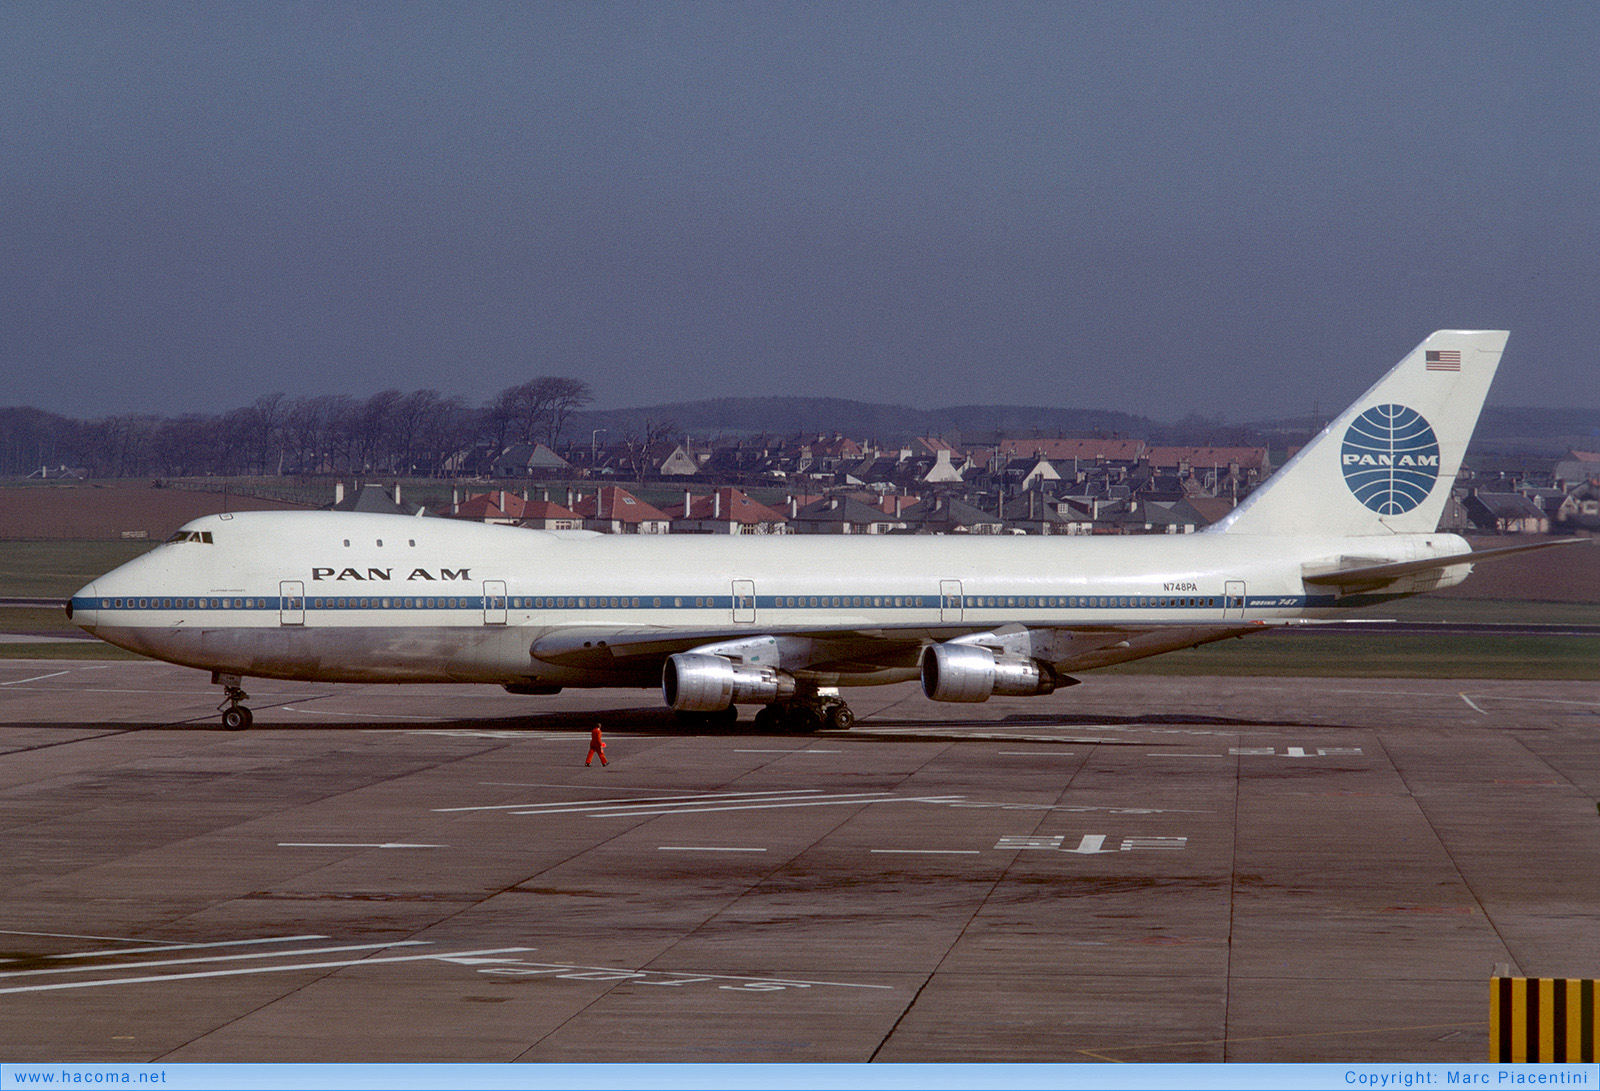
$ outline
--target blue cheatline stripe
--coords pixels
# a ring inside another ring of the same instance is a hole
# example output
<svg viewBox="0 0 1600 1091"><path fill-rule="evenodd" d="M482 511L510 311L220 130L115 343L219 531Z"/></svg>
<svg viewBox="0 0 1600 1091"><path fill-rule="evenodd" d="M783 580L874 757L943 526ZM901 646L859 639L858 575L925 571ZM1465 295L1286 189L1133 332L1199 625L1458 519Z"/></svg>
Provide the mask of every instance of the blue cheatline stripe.
<svg viewBox="0 0 1600 1091"><path fill-rule="evenodd" d="M936 595L762 595L753 597L676 595L650 596L546 595L483 596L482 595L313 595L291 599L275 596L249 596L72 598L73 610L184 612L193 611L279 611L285 608L318 611L382 610L465 610L504 609L528 612L585 610L796 610L883 609L1045 610L1213 610L1223 609L1227 595L970 595L946 598ZM1249 596L1243 605L1249 610L1364 605L1371 596L1326 595Z"/></svg>

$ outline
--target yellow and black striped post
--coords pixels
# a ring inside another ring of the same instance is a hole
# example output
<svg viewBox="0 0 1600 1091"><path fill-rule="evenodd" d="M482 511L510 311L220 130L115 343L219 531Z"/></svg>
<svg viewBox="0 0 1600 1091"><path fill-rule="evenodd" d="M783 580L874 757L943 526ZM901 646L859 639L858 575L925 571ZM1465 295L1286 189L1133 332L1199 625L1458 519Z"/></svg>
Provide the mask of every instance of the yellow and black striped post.
<svg viewBox="0 0 1600 1091"><path fill-rule="evenodd" d="M1489 1052L1489 1063L1542 1062L1595 1062L1595 1042L1597 1037L1596 980L1588 979L1495 977L1491 978Z"/></svg>

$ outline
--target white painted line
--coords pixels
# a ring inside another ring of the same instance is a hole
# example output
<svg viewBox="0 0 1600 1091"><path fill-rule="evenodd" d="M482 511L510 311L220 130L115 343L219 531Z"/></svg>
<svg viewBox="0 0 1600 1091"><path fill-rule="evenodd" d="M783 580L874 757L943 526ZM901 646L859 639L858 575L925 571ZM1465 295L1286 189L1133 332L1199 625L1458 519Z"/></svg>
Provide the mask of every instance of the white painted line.
<svg viewBox="0 0 1600 1091"><path fill-rule="evenodd" d="M809 749L793 750L771 749L735 749L735 753L768 753L791 754L804 754L808 753L821 754L841 753L841 750L827 749Z"/></svg>
<svg viewBox="0 0 1600 1091"><path fill-rule="evenodd" d="M45 957L56 959L105 957L177 951L290 942L307 942L329 938L319 934L306 935L259 939L188 944L173 944L157 947L53 954ZM2 961L19 961L13 958Z"/></svg>
<svg viewBox="0 0 1600 1091"><path fill-rule="evenodd" d="M445 845L397 843L278 843L278 847L342 848L406 849L427 849L449 847Z"/></svg>
<svg viewBox="0 0 1600 1091"><path fill-rule="evenodd" d="M6 686L15 685L57 677L69 673L69 671L62 671L40 676L0 683L0 686Z"/></svg>
<svg viewBox="0 0 1600 1091"><path fill-rule="evenodd" d="M1483 715L1489 714L1472 701L1465 693L1458 694L1466 704L1475 711Z"/></svg>
<svg viewBox="0 0 1600 1091"><path fill-rule="evenodd" d="M1064 752L1052 751L1042 748L1031 751L996 751L998 755L1039 757L1037 756L1072 756L1073 752Z"/></svg>
<svg viewBox="0 0 1600 1091"><path fill-rule="evenodd" d="M120 965L116 969L142 969L152 966L164 966L270 958L285 958L363 950L377 950L408 946L430 945L431 941L397 941L390 943L381 943L286 951L256 952L241 954L178 959L152 960ZM76 966L57 969L42 969L19 971L0 971L0 978L106 971L109 967L97 966Z"/></svg>
<svg viewBox="0 0 1600 1091"><path fill-rule="evenodd" d="M520 960L503 960L538 968L544 973L559 973L563 971L582 971L621 975L631 977L655 976L687 979L693 982L714 980L780 984L802 987L821 986L892 990L897 986L796 979L727 975L674 970L628 970L619 968L568 964L531 963ZM518 974L517 969L491 968L478 972L494 974ZM676 980L666 984L679 984Z"/></svg>
<svg viewBox="0 0 1600 1091"><path fill-rule="evenodd" d="M1187 754L1181 753L1159 752L1147 752L1144 756L1163 757L1190 758L1222 758L1228 755L1208 753L1193 753Z"/></svg>
<svg viewBox="0 0 1600 1091"><path fill-rule="evenodd" d="M871 853L884 854L979 854L979 850L948 850L926 849L871 849Z"/></svg>
<svg viewBox="0 0 1600 1091"><path fill-rule="evenodd" d="M513 810L521 808L546 807L573 808L609 805L622 806L653 802L690 801L702 801L713 802L746 798L821 794L822 789L796 789L792 790L768 790L762 791L647 797L641 799L625 800L612 798L591 800L561 801L549 803L526 803L433 809L435 813L445 813L498 810ZM561 785L558 787L576 787L571 785Z"/></svg>
<svg viewBox="0 0 1600 1091"><path fill-rule="evenodd" d="M530 950L534 948L512 947L509 948L335 961L208 971L139 977L58 983L4 988L0 988L0 994L95 987L102 986L175 981L216 977L310 970L453 958L472 957Z"/></svg>
<svg viewBox="0 0 1600 1091"><path fill-rule="evenodd" d="M866 799L860 798L767 802L723 807L688 806L662 810L650 810L608 811L588 815L595 818L618 817L636 817L670 815L693 815L743 810L793 808L836 805L854 805L863 806L878 803L923 803L938 804L955 802L963 797L905 797ZM516 815L563 813L546 811L542 812L511 812Z"/></svg>
<svg viewBox="0 0 1600 1091"><path fill-rule="evenodd" d="M743 847L684 846L658 846L658 851L688 851L711 852L767 852L767 848Z"/></svg>

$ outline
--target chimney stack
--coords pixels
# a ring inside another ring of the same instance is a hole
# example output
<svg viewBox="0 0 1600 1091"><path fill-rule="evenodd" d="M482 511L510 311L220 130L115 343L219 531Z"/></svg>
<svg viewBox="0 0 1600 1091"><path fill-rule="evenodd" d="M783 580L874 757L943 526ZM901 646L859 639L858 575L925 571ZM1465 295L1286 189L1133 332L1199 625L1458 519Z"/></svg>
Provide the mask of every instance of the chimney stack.
<svg viewBox="0 0 1600 1091"><path fill-rule="evenodd" d="M713 519L720 519L722 516L722 489L715 489L713 495Z"/></svg>
<svg viewBox="0 0 1600 1091"><path fill-rule="evenodd" d="M397 480L394 484L393 492L394 502L397 506L401 506L401 485Z"/></svg>
<svg viewBox="0 0 1600 1091"><path fill-rule="evenodd" d="M334 501L335 505L341 504L344 499L344 484L342 480L335 483L335 496Z"/></svg>
<svg viewBox="0 0 1600 1091"><path fill-rule="evenodd" d="M453 486L452 493L451 514L455 515L459 514L459 487Z"/></svg>
<svg viewBox="0 0 1600 1091"><path fill-rule="evenodd" d="M683 500L683 519L691 518L692 494L689 489L685 489Z"/></svg>

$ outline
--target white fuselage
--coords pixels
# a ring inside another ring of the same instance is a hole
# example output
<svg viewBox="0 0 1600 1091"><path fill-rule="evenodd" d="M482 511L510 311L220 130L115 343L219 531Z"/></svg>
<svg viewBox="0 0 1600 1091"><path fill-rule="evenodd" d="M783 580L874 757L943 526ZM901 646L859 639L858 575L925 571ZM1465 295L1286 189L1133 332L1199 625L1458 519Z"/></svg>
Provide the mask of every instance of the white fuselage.
<svg viewBox="0 0 1600 1091"><path fill-rule="evenodd" d="M648 670L539 652L543 646L589 647L577 639L592 630L598 648L608 637L706 633L708 641L746 634L925 632L929 642L1017 623L1031 628L1172 625L1322 616L1373 598L1308 591L1303 574L1356 558L1369 564L1458 555L1469 550L1464 540L1449 534L1396 534L1350 538L1216 534L1096 537L946 536L606 536L528 530L438 519L328 512L278 512L210 516L187 524L182 536L90 583L71 600L75 623L109 642L171 662L237 675L327 681L466 681L557 686L654 685L660 660ZM1460 582L1465 565L1385 589L1385 599ZM891 664L840 684L900 681L917 676L913 666ZM1165 649L1131 650L1126 659Z"/></svg>

